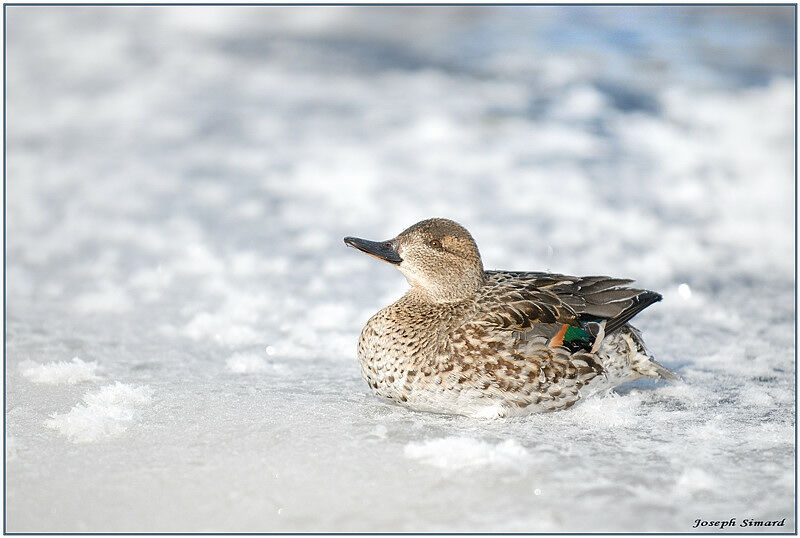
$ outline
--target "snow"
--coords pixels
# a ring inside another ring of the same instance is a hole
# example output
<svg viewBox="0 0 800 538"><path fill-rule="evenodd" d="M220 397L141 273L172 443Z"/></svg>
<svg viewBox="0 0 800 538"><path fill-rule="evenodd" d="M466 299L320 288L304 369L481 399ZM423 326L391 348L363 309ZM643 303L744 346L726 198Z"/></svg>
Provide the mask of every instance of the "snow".
<svg viewBox="0 0 800 538"><path fill-rule="evenodd" d="M21 372L24 377L35 383L56 384L62 383L73 384L101 379L95 373L99 363L93 361L88 363L83 361L78 357L74 357L71 362L60 361L43 364L37 364L29 361L21 364L20 367Z"/></svg>
<svg viewBox="0 0 800 538"><path fill-rule="evenodd" d="M135 387L117 382L96 391L86 393L83 397L84 402L76 404L69 412L62 414L53 414L49 420L45 421L46 426L56 430L73 442L81 443L90 442L117 435L125 431L137 416L137 408L151 403L151 390L147 387Z"/></svg>
<svg viewBox="0 0 800 538"><path fill-rule="evenodd" d="M794 291L794 30L792 6L547 7L9 7L7 11L7 228L6 413L7 531L14 532L326 531L477 532L688 532L696 519L788 519L783 531L793 531L795 434ZM482 421L412 412L374 398L361 378L355 357L358 334L369 316L404 293L407 285L396 270L343 245L345 235L387 240L415 221L434 216L448 217L467 225L480 246L486 268L627 276L665 296L635 319L655 357L685 380L672 386L639 381L559 413Z"/></svg>
<svg viewBox="0 0 800 538"><path fill-rule="evenodd" d="M687 301L691 299L692 295L692 291L690 286L686 283L681 283L678 287L678 295L683 299Z"/></svg>
<svg viewBox="0 0 800 538"><path fill-rule="evenodd" d="M446 469L459 469L467 467L509 467L514 468L525 464L528 457L526 450L513 439L494 444L475 439L464 437L447 437L439 439L433 439L418 443L414 442L407 444L404 449L404 453L407 457L435 467Z"/></svg>
<svg viewBox="0 0 800 538"><path fill-rule="evenodd" d="M268 372L279 374L285 373L287 369L279 365L269 363L266 359L254 353L236 353L226 360L226 365L229 371L236 373L245 373ZM272 346L267 346L266 354L270 355L274 354Z"/></svg>
<svg viewBox="0 0 800 538"><path fill-rule="evenodd" d="M718 486L712 476L701 469L696 468L686 469L679 479L676 485L677 494L690 496L696 493L706 491L713 492Z"/></svg>

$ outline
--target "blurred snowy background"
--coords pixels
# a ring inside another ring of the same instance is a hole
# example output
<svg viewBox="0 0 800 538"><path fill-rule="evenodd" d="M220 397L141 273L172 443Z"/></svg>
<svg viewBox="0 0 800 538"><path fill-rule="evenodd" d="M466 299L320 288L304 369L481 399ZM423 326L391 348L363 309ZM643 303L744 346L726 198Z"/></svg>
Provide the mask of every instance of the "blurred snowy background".
<svg viewBox="0 0 800 538"><path fill-rule="evenodd" d="M13 7L7 7L7 320L6 395L7 531L690 531L695 519L788 518L783 531L794 530L794 7L247 7ZM640 383L560 413L488 422L415 413L376 400L360 377L355 356L358 333L371 314L401 295L407 284L394 269L344 247L343 235L388 239L415 221L432 216L451 217L467 226L480 244L486 267L632 277L666 297L636 319L657 359L682 374L686 384L667 386Z"/></svg>

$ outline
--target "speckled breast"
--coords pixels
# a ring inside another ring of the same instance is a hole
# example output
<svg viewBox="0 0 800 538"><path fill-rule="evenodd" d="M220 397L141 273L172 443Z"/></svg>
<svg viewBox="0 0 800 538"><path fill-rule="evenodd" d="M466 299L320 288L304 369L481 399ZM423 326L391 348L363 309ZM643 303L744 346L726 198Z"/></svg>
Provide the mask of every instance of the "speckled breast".
<svg viewBox="0 0 800 538"><path fill-rule="evenodd" d="M447 362L452 356L451 335L454 327L460 325L465 317L467 308L459 305L437 308L422 309L404 298L382 310L370 319L362 331L358 347L358 355L363 377L377 395L411 406L434 410L424 403L440 390L442 362Z"/></svg>
<svg viewBox="0 0 800 538"><path fill-rule="evenodd" d="M373 391L379 395L405 404L414 389L414 382L419 372L419 363L424 347L419 340L413 338L409 330L397 326L382 310L370 319L362 331L359 341L358 354L362 375Z"/></svg>

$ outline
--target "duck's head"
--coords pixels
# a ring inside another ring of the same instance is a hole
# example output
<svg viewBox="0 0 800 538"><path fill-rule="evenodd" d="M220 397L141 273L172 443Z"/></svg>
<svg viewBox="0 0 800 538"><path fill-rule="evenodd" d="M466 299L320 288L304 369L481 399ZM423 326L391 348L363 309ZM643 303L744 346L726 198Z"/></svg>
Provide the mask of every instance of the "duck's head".
<svg viewBox="0 0 800 538"><path fill-rule="evenodd" d="M377 242L351 237L344 238L345 243L381 260L395 265L407 279L416 293L427 300L438 303L457 302L470 298L484 282L485 277L481 258L476 243L468 231L456 222L446 219L434 218L419 222L405 230L393 239Z"/></svg>

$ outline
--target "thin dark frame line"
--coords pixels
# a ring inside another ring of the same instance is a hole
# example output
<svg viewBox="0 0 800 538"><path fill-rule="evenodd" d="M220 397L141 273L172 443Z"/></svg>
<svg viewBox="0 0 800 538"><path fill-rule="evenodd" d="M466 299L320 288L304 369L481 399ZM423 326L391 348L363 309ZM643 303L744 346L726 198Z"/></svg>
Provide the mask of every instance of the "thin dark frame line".
<svg viewBox="0 0 800 538"><path fill-rule="evenodd" d="M797 64L798 56L798 36L797 3L794 7L795 22L794 27L794 39L795 43L794 56L795 75L794 80L794 95L795 99L794 118L794 146L795 150L794 163L794 175L795 181L794 185L795 207L795 230L794 260L795 268L794 295L795 304L794 337L795 387L795 463L794 467L795 519L795 534L797 534L797 526L798 506L797 502L798 480L798 455L797 451L798 431L797 417L798 411L798 396L797 389L798 383L797 360L798 356L797 349L797 339L798 323L797 316L798 294L797 284L798 274L798 153L798 82Z"/></svg>
<svg viewBox="0 0 800 538"><path fill-rule="evenodd" d="M157 3L135 2L108 2L96 3L86 2L56 3L52 2L32 3L9 2L2 5L13 7L27 6L34 7L63 6L135 6L149 7L172 6L214 6L218 7L267 6L305 7L314 6L354 6L377 7L412 6L447 7L451 6L460 7L503 7L526 6L565 6L569 7L584 6L609 6L628 7L632 6L655 7L687 6L714 7L722 6L727 7L742 6L746 7L779 6L793 6L797 8L797 2L786 2L764 3L751 2L747 3L701 3L681 2L661 3L657 4L641 2L604 2L600 3L580 2L561 3L555 2L514 2L492 3L486 2L465 4L461 3L423 2L418 3L410 2L398 3L360 2L341 2L333 3L311 2L296 3L280 2L240 2L232 3L210 2L193 2L189 3L171 2Z"/></svg>
<svg viewBox="0 0 800 538"><path fill-rule="evenodd" d="M794 167L795 182L794 189L795 202L794 273L794 294L795 306L794 329L795 388L798 382L797 361L797 345L798 265L797 261L798 247L798 156L797 152L798 130L798 108L797 37L798 33L797 2L752 3L714 3L668 2L663 3L623 2L580 2L568 3L546 2L539 3L523 2L485 3L403 3L391 4L370 2L366 3L351 2L333 3L310 2L304 3L249 3L245 2L229 3L209 2L177 3L114 2L98 3L79 2L71 3L23 3L3 2L3 230L3 356L6 357L7 298L6 293L6 237L7 231L6 222L7 136L7 89L6 84L7 28L6 7L42 7L109 6L114 7L219 6L285 6L289 7L334 6L392 7L397 6L461 7L568 6L662 7L667 6L760 6L793 6L795 14L794 29L795 100L794 137L795 144ZM3 465L3 534L17 536L54 535L63 536L106 535L112 536L149 535L165 535L172 536L193 535L214 536L218 535L245 536L295 535L300 536L333 535L351 536L406 535L412 536L429 535L461 535L480 536L489 535L510 536L527 535L548 536L581 535L597 536L628 535L672 536L683 533L669 532L625 532L505 533L501 532L483 533L467 533L445 532L438 533L368 532L263 532L84 532L7 532L7 467ZM797 418L798 408L798 395L795 389L795 470L794 491L797 500L798 474L798 456L797 452L798 430ZM3 364L3 412L5 416L7 406L6 397L6 360ZM4 462L7 456L7 423L3 420ZM799 534L795 532L768 533L778 536ZM697 532L692 535L719 535L714 532ZM733 536L753 534L742 532L725 533ZM795 501L795 526L797 523L798 507Z"/></svg>
<svg viewBox="0 0 800 538"><path fill-rule="evenodd" d="M3 331L3 436L4 459L3 472L3 532L7 531L7 511L6 507L7 497L6 493L7 457L7 446L6 401L6 366L7 362L6 343L7 315L6 302L6 235L7 231L6 220L6 206L7 202L6 191L6 150L7 146L6 127L7 118L6 97L7 90L6 83L6 38L7 34L6 17L6 8L4 4L3 9L3 105L3 322L4 326Z"/></svg>

